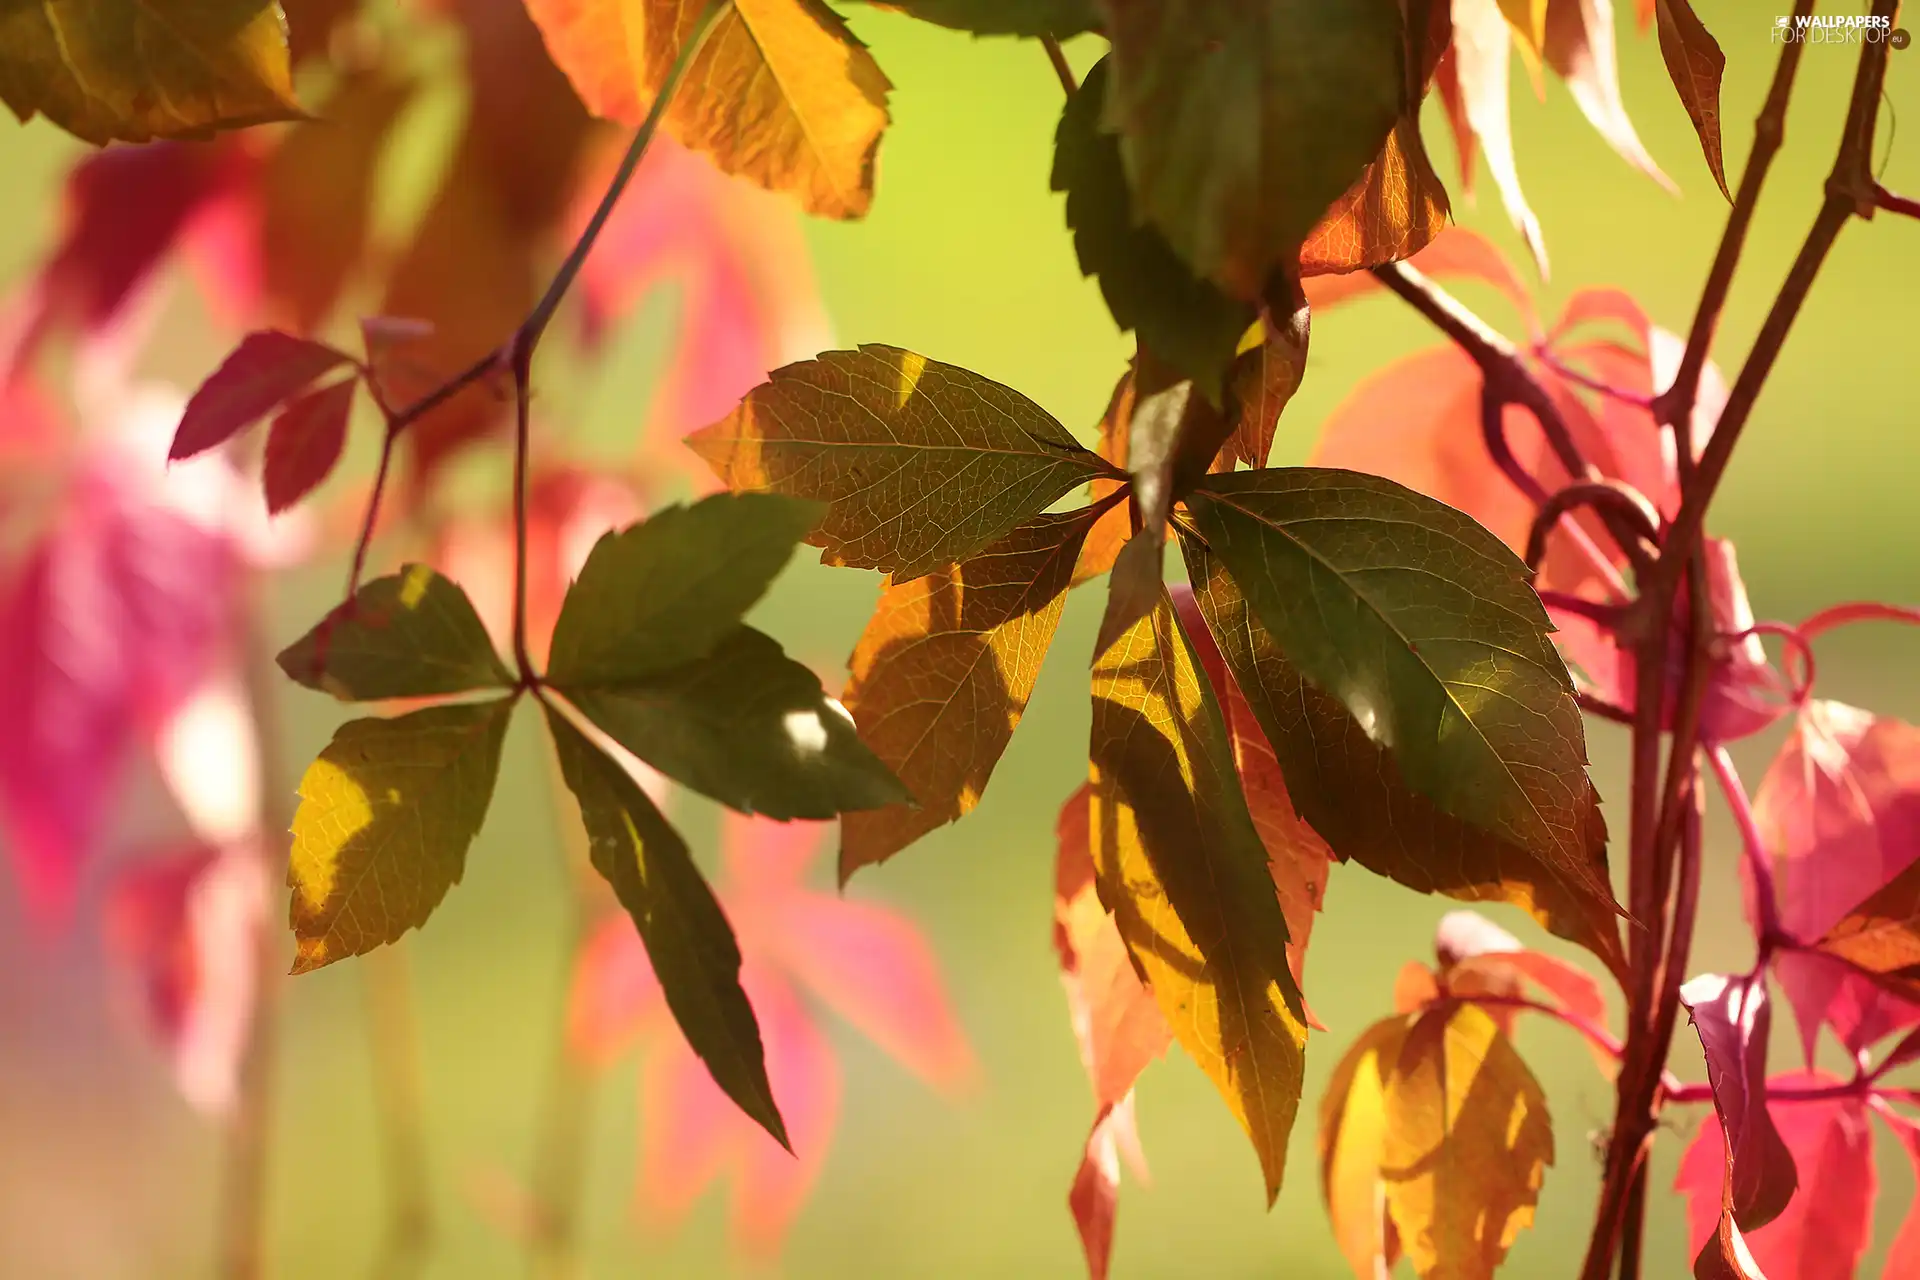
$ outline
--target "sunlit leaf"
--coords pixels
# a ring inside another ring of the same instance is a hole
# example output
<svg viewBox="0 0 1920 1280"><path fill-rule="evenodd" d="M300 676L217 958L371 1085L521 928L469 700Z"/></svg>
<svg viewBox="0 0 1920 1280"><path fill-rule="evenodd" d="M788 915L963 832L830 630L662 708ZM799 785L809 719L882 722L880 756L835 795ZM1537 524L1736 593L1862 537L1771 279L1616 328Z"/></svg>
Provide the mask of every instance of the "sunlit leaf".
<svg viewBox="0 0 1920 1280"><path fill-rule="evenodd" d="M844 699L869 748L897 774L917 803L846 816L839 859L842 880L861 866L883 861L919 837L973 810L1026 707L1063 610L1065 591L1095 515L1091 510L1037 517L970 559L909 582L888 582L850 661L850 680Z"/></svg>
<svg viewBox="0 0 1920 1280"><path fill-rule="evenodd" d="M1248 1133L1260 1158L1270 1203L1277 1194L1302 1083L1306 1029L1299 993L1288 965L1286 922L1267 870L1267 855L1245 806L1221 713L1165 597L1159 605L1100 657L1093 674L1091 841L1099 891L1175 1035L1215 1084Z"/></svg>
<svg viewBox="0 0 1920 1280"><path fill-rule="evenodd" d="M1403 28L1397 0L1281 0L1253 8L1220 0L1104 0L1105 29L1112 42L1111 84L1103 120L1118 132L1139 215L1156 225L1187 264L1243 298L1258 298L1274 268L1291 263L1312 228L1373 161L1404 107Z"/></svg>
<svg viewBox="0 0 1920 1280"><path fill-rule="evenodd" d="M1263 322L1260 345L1237 355L1229 373L1229 392L1235 416L1233 433L1228 442L1228 462L1241 461L1251 468L1265 467L1278 429L1279 418L1303 380L1308 354L1310 319L1307 306L1303 304L1289 315L1272 314Z"/></svg>
<svg viewBox="0 0 1920 1280"><path fill-rule="evenodd" d="M1543 278L1547 273L1547 255L1539 223L1521 188L1513 147L1510 111L1510 55L1513 34L1497 0L1455 0L1453 66L1466 123L1477 140L1502 197L1504 208L1533 256Z"/></svg>
<svg viewBox="0 0 1920 1280"><path fill-rule="evenodd" d="M292 680L345 701L425 697L512 686L515 680L501 663L492 642L462 587L423 565L413 564L361 586L346 609L323 621L278 656L279 666Z"/></svg>
<svg viewBox="0 0 1920 1280"><path fill-rule="evenodd" d="M1670 77L1699 136L1707 164L1724 196L1731 200L1725 176L1720 117L1720 92L1726 59L1712 35L1697 16L1688 0L1657 0L1656 19L1660 47Z"/></svg>
<svg viewBox="0 0 1920 1280"><path fill-rule="evenodd" d="M1566 81L1567 87L1586 118L1621 157L1671 191L1675 187L1648 154L1626 112L1621 94L1617 61L1613 0L1550 0L1546 8L1544 56L1549 66Z"/></svg>
<svg viewBox="0 0 1920 1280"><path fill-rule="evenodd" d="M744 612L757 602L822 515L819 503L770 494L715 494L688 506L663 508L643 522L600 538L568 592L554 627L548 677L562 688L617 684L650 676L706 656L735 630Z"/></svg>
<svg viewBox="0 0 1920 1280"><path fill-rule="evenodd" d="M290 916L297 943L293 972L302 973L396 940L408 929L419 927L463 873L466 853L486 816L498 770L501 746L514 700L502 699L474 704L434 707L392 719L361 719L344 724L302 777L287 881L292 889Z"/></svg>
<svg viewBox="0 0 1920 1280"><path fill-rule="evenodd" d="M168 454L171 461L183 460L217 446L279 406L327 372L351 361L347 354L328 346L267 329L249 334L197 390L189 402Z"/></svg>
<svg viewBox="0 0 1920 1280"><path fill-rule="evenodd" d="M1399 1059L1412 1019L1398 1016L1373 1024L1354 1041L1330 1078L1320 1108L1318 1147L1323 1196L1335 1239L1358 1280L1372 1280L1390 1274L1401 1253L1398 1237L1386 1207L1387 1185L1381 1173L1386 1139L1386 1083Z"/></svg>
<svg viewBox="0 0 1920 1280"><path fill-rule="evenodd" d="M1102 129L1101 115L1107 94L1109 58L1097 62L1065 107L1057 130L1051 181L1053 190L1066 192L1065 209L1082 273L1096 277L1116 325L1137 332L1139 341L1218 400L1224 374L1257 310L1252 302L1230 296L1209 280L1201 278L1174 252L1158 229L1136 218L1118 138Z"/></svg>
<svg viewBox="0 0 1920 1280"><path fill-rule="evenodd" d="M320 389L301 394L287 404L271 424L263 463L262 480L268 511L275 515L294 505L326 479L344 452L348 422L358 378L346 378Z"/></svg>
<svg viewBox="0 0 1920 1280"><path fill-rule="evenodd" d="M1799 1184L1794 1160L1774 1124L1767 1102L1766 1062L1771 1022L1770 1004L1764 981L1709 973L1689 980L1680 992L1703 1048L1714 1105L1728 1150L1727 1174L1730 1184L1727 1202L1739 1228L1749 1231L1773 1220L1787 1207Z"/></svg>
<svg viewBox="0 0 1920 1280"><path fill-rule="evenodd" d="M1554 932L1592 950L1618 974L1625 971L1612 892L1590 887L1595 876L1604 882L1606 834L1597 798L1589 785L1577 810L1582 842L1575 856L1586 870L1563 867L1553 852L1541 855L1452 816L1404 781L1397 758L1339 700L1303 678L1274 642L1219 559L1183 537L1190 577L1210 630L1276 754L1294 806L1336 854L1421 892L1439 892L1466 901L1506 901L1521 907Z"/></svg>
<svg viewBox="0 0 1920 1280"><path fill-rule="evenodd" d="M1302 247L1299 266L1303 275L1354 271L1412 257L1436 238L1446 227L1451 211L1450 199L1426 152L1415 116L1407 115L1399 120L1366 171L1317 224Z"/></svg>
<svg viewBox="0 0 1920 1280"><path fill-rule="evenodd" d="M675 139L712 157L720 167L771 189L790 192L812 213L842 218L863 216L872 200L874 157L887 120L888 79L842 19L819 0L735 0L696 55L664 119ZM639 124L708 0L530 0L528 7L556 61L593 114L629 125Z"/></svg>
<svg viewBox="0 0 1920 1280"><path fill-rule="evenodd" d="M766 490L829 502L830 509L809 540L824 548L823 562L883 570L902 583L981 551L1103 469L1099 460L1079 445L1065 428L1026 397L976 374L892 347L869 345L779 369L727 418L689 436L688 443L735 490Z"/></svg>
<svg viewBox="0 0 1920 1280"><path fill-rule="evenodd" d="M689 1044L726 1095L785 1147L790 1143L770 1086L758 1024L740 984L741 956L725 914L693 862L687 846L628 774L549 707L547 719L566 783L579 802L594 868L606 879L638 929L669 1007Z"/></svg>
<svg viewBox="0 0 1920 1280"><path fill-rule="evenodd" d="M1522 1229L1531 1225L1545 1168L1554 1161L1554 1143L1545 1097L1527 1066L1487 1013L1472 1004L1460 1004L1423 1014L1411 1024L1386 1083L1381 1164L1387 1206L1402 1246L1420 1276L1465 1280L1492 1276Z"/></svg>
<svg viewBox="0 0 1920 1280"><path fill-rule="evenodd" d="M24 123L37 113L82 139L101 146L111 141L146 142L156 138L204 138L214 131L300 118L302 113L292 88L285 18L275 0L207 0L161 7L134 0L54 0L40 4L11 3L0 9L0 97Z"/></svg>
<svg viewBox="0 0 1920 1280"><path fill-rule="evenodd" d="M816 674L786 656L777 642L750 627L738 626L706 655L682 665L614 683L553 682L554 686L615 740L663 774L740 811L782 819L825 819L850 810L874 809L910 801L912 796L863 742L845 708L825 694Z"/></svg>

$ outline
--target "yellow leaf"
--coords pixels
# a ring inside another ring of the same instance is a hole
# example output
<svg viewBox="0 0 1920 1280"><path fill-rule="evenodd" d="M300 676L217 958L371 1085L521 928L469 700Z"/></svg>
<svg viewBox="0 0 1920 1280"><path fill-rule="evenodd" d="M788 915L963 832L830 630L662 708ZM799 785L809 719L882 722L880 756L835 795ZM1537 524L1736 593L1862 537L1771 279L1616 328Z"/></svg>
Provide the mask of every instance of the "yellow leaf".
<svg viewBox="0 0 1920 1280"><path fill-rule="evenodd" d="M1398 1059L1412 1019L1397 1016L1374 1024L1356 1040L1334 1071L1321 1104L1318 1144L1323 1192L1336 1241L1359 1280L1375 1280L1389 1273L1400 1252L1387 1215L1386 1186L1381 1175L1381 1158L1386 1138L1386 1082Z"/></svg>
<svg viewBox="0 0 1920 1280"><path fill-rule="evenodd" d="M24 122L38 113L82 139L102 146L111 141L145 142L156 138L207 137L212 131L303 117L292 90L285 16L273 0L44 0L0 5L0 97Z"/></svg>
<svg viewBox="0 0 1920 1280"><path fill-rule="evenodd" d="M288 882L293 891L289 913L297 944L293 973L304 972L395 940L408 929L420 926L463 872L466 852L486 816L498 770L501 746L514 699L507 698L478 703L433 707L396 718L368 718L345 723L302 778L293 826Z"/></svg>
<svg viewBox="0 0 1920 1280"><path fill-rule="evenodd" d="M1545 1169L1554 1159L1552 1130L1543 1092L1513 1046L1486 1012L1471 1004L1439 1006L1412 1023L1386 1084L1381 1165L1388 1209L1401 1243L1423 1280L1489 1280L1522 1228L1531 1225Z"/></svg>
<svg viewBox="0 0 1920 1280"><path fill-rule="evenodd" d="M1499 0L1499 7L1512 29L1516 40L1531 66L1537 70L1545 47L1548 0Z"/></svg>
<svg viewBox="0 0 1920 1280"><path fill-rule="evenodd" d="M817 0L735 0L694 60L665 117L666 128L684 145L708 153L723 170L797 196L808 211L832 218L863 216L872 200L875 153L889 118L886 101L891 84L839 16ZM688 34L693 31L708 0L526 0L550 51L590 111L602 117L636 126L644 116Z"/></svg>
<svg viewBox="0 0 1920 1280"><path fill-rule="evenodd" d="M1302 1085L1306 1028L1302 1002L1287 961L1288 928L1267 866L1267 857L1241 791L1222 715L1163 589L1160 601L1102 654L1093 671L1090 834L1099 892L1174 1034L1214 1083L1251 1138L1264 1172L1269 1202L1277 1195Z"/></svg>

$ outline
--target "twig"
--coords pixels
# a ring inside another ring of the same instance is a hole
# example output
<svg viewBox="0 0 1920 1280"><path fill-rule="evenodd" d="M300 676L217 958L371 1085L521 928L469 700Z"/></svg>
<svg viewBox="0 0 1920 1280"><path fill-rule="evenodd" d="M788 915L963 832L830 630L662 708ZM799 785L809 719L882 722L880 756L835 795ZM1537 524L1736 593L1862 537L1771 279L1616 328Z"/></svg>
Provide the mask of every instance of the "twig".
<svg viewBox="0 0 1920 1280"><path fill-rule="evenodd" d="M1882 210L1899 215L1920 219L1920 200L1913 199L1896 194L1875 181L1873 187L1876 206Z"/></svg>
<svg viewBox="0 0 1920 1280"><path fill-rule="evenodd" d="M1810 641L1826 631L1842 626L1864 621L1886 621L1920 626L1920 609L1877 602L1851 602L1823 609L1802 622L1797 629L1803 639Z"/></svg>
<svg viewBox="0 0 1920 1280"><path fill-rule="evenodd" d="M1545 556L1547 540L1564 515L1584 506L1615 514L1622 522L1636 530L1639 536L1625 540L1621 547L1637 571L1643 570L1657 553L1659 546L1659 514L1649 500L1626 482L1614 480L1578 481L1558 490L1542 503L1530 530L1525 558L1529 567L1537 570Z"/></svg>
<svg viewBox="0 0 1920 1280"><path fill-rule="evenodd" d="M1078 82L1058 40L1053 36L1048 35L1041 37L1042 45L1066 95L1070 98L1078 91Z"/></svg>

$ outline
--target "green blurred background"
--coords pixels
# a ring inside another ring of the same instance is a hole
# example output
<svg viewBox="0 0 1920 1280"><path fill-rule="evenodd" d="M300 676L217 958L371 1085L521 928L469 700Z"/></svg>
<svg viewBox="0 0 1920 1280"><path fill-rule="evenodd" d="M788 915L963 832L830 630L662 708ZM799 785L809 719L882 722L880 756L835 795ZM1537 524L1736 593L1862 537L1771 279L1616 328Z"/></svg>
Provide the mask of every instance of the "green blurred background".
<svg viewBox="0 0 1920 1280"><path fill-rule="evenodd" d="M792 1237L781 1269L791 1276L1075 1276L1082 1264L1064 1201L1091 1112L1050 950L1053 815L1085 770L1085 663L1102 601L1077 592L1025 721L978 812L856 880L849 892L902 905L928 930L984 1069L984 1084L957 1103L936 1098L845 1027L826 1019L846 1064L846 1102L824 1178ZM838 345L881 340L967 366L1023 390L1071 425L1091 428L1129 349L1077 268L1047 176L1061 91L1037 46L970 38L859 8L850 16L897 86L872 216L808 231ZM220 1144L174 1096L158 1058L109 1011L95 924L65 938L34 939L9 895L0 918L0 1276L95 1279L206 1274ZM1735 539L1758 614L1791 619L1843 598L1920 599L1913 512L1920 448L1914 377L1920 346L1920 224L1887 218L1848 227L1809 300L1730 471L1712 528ZM524 715L511 735L500 793L462 883L408 947L417 998L438 1231L429 1276L523 1275L523 1257L474 1207L473 1184L527 1168L558 1017L566 898L539 739ZM1307 968L1308 996L1331 1031L1314 1039L1287 1187L1268 1213L1252 1152L1202 1076L1177 1048L1140 1083L1139 1118L1155 1181L1123 1188L1116 1276L1344 1276L1322 1212L1313 1155L1318 1095L1347 1041L1390 1008L1392 977L1408 958L1429 958L1432 924L1449 907L1349 869L1335 875ZM1554 260L1543 312L1585 285L1624 286L1665 326L1684 330L1726 211L1649 36L1620 17L1625 99L1650 152L1686 192L1676 200L1618 160L1551 77L1539 102L1516 64L1513 101L1518 162ZM275 1273L293 1278L365 1274L383 1226L383 1175L357 964L340 964L284 986L271 1190ZM1787 137L1726 316L1720 359L1737 364L1819 203L1855 61L1844 49L1813 47L1805 55ZM648 1233L630 1211L635 1115L630 1062L597 1088L583 1234L586 1275L729 1275L724 1193L715 1192L678 1234ZM1505 1275L1570 1276L1589 1229L1598 1172L1589 1137L1607 1121L1612 1095L1572 1032L1530 1023L1518 1039L1550 1095L1558 1149L1536 1224L1515 1246ZM1370 370L1435 338L1394 300L1380 297L1317 316L1308 381L1283 421L1275 462L1301 461L1329 410ZM45 248L58 215L57 182L76 147L39 122L0 128L0 282L18 281ZM807 659L847 654L877 591L873 575L808 566L790 570L756 620ZM543 391L610 450L625 446L665 346L664 307L650 307L624 334L604 373ZM1920 644L1891 628L1864 628L1822 641L1821 693L1920 721ZM1768 36L1778 4L1696 0L1726 51L1729 171L1737 175L1773 59ZM1696 971L1747 964L1727 825L1716 813ZM1894 53L1882 136L1889 187L1920 190L1920 49ZM1682 1200L1665 1192L1694 1112L1678 1112L1655 1157L1649 1276L1684 1275ZM339 719L334 706L290 688L284 704L287 787ZM292 638L332 599L338 565L294 574L278 598L276 638ZM1870 1276L1914 1190L1907 1164L1880 1134L1882 1182ZM1624 737L1602 725L1592 731L1596 778L1620 825ZM217 337L170 333L160 366L187 382L218 358ZM1478 204L1456 199L1456 215L1524 260L1483 171ZM689 799L678 812L703 851L712 844L713 813ZM1738 751L1753 785L1779 737L1777 730ZM408 137L431 140L450 113L428 102ZM1490 293L1462 287L1501 326L1515 319ZM1452 154L1433 118L1427 130L1451 186ZM1682 1038L1675 1069L1697 1079L1699 1059ZM1796 1044L1784 1018L1775 1058L1786 1066ZM1542 937L1525 919L1493 913L1530 942ZM1083 69L1099 52L1084 40L1069 52Z"/></svg>

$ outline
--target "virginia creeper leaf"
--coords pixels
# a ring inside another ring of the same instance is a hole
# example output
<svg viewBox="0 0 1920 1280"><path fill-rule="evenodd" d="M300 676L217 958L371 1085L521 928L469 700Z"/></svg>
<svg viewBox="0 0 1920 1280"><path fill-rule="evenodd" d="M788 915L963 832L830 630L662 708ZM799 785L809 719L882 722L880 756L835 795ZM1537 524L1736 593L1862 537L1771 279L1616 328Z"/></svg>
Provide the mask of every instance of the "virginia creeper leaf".
<svg viewBox="0 0 1920 1280"><path fill-rule="evenodd" d="M1523 948L1512 934L1473 911L1453 911L1444 916L1436 930L1435 949L1440 968L1437 986L1454 995L1490 994L1506 998L1530 996L1576 1017L1591 1027L1604 1028L1608 1022L1605 995L1598 981L1584 969L1550 954ZM1589 1046L1604 1076L1613 1077L1618 1071L1618 1059L1590 1041ZM1521 1009L1489 1006L1487 1011L1509 1035Z"/></svg>
<svg viewBox="0 0 1920 1280"><path fill-rule="evenodd" d="M1336 1242L1358 1280L1371 1280L1391 1273L1401 1253L1398 1236L1386 1207L1386 1186L1381 1171L1386 1132L1386 1082L1398 1061L1412 1018L1394 1017L1375 1023L1356 1039L1333 1072L1320 1105L1318 1147L1323 1196Z"/></svg>
<svg viewBox="0 0 1920 1280"><path fill-rule="evenodd" d="M909 582L888 582L849 662L850 680L844 697L865 742L898 776L919 807L898 806L847 815L843 822L838 871L843 882L859 867L883 861L927 833L974 809L1024 710L1062 614L1066 588L1096 514L1090 509L1036 517L970 559Z"/></svg>
<svg viewBox="0 0 1920 1280"><path fill-rule="evenodd" d="M1588 948L1620 975L1625 965L1611 892L1588 888L1592 878L1605 879L1606 832L1597 797L1589 784L1579 810L1586 875L1577 875L1552 856L1545 857L1452 816L1404 781L1397 758L1336 698L1304 679L1256 618L1240 588L1219 559L1191 539L1183 538L1190 579L1208 626L1279 761L1293 805L1336 854L1420 892L1440 892L1465 901L1506 901L1521 907L1555 933Z"/></svg>
<svg viewBox="0 0 1920 1280"><path fill-rule="evenodd" d="M288 877L292 893L290 914L297 945L293 973L302 973L396 940L408 929L419 927L463 873L466 852L487 814L513 699L499 699L475 704L432 707L400 717L360 719L341 726L301 780Z"/></svg>
<svg viewBox="0 0 1920 1280"><path fill-rule="evenodd" d="M265 451L262 478L269 513L277 514L292 506L326 479L342 456L357 377L349 377L296 397L273 419Z"/></svg>
<svg viewBox="0 0 1920 1280"><path fill-rule="evenodd" d="M1082 273L1096 278L1117 326L1138 333L1139 341L1218 400L1223 376L1257 311L1253 303L1227 295L1216 284L1200 277L1176 254L1160 231L1135 216L1118 137L1102 129L1101 112L1107 99L1109 58L1095 65L1065 106L1057 131L1051 181L1052 189L1066 193L1066 214Z"/></svg>
<svg viewBox="0 0 1920 1280"><path fill-rule="evenodd" d="M1688 0L1658 0L1656 18L1659 43L1670 77L1700 139L1707 164L1724 196L1731 200L1725 176L1720 119L1720 92L1726 59L1714 38L1697 16Z"/></svg>
<svg viewBox="0 0 1920 1280"><path fill-rule="evenodd" d="M1101 0L1111 45L1111 82L1103 120L1118 135L1138 215L1156 225L1187 264L1242 298L1258 298L1274 268L1291 265L1310 231L1375 158L1404 107L1403 24L1396 0L1279 0L1253 7L1222 0Z"/></svg>
<svg viewBox="0 0 1920 1280"><path fill-rule="evenodd" d="M1054 37L1062 40L1094 30L1101 20L1093 0L887 0L887 6L919 19L980 36Z"/></svg>
<svg viewBox="0 0 1920 1280"><path fill-rule="evenodd" d="M312 383L321 375L352 360L345 352L270 329L249 334L191 397L169 451L169 461L186 459L219 445Z"/></svg>
<svg viewBox="0 0 1920 1280"><path fill-rule="evenodd" d="M511 688L516 682L500 660L486 630L462 587L424 565L408 564L398 573L363 584L345 609L322 621L278 656L279 666L293 681L346 701L428 697L495 688Z"/></svg>
<svg viewBox="0 0 1920 1280"><path fill-rule="evenodd" d="M1300 253L1300 272L1307 276L1333 272L1349 272L1409 258L1430 244L1446 228L1451 209L1449 197L1427 154L1415 115L1403 115L1359 179L1329 210L1308 236Z"/></svg>
<svg viewBox="0 0 1920 1280"><path fill-rule="evenodd" d="M768 1080L759 1027L740 982L741 954L725 914L693 862L687 846L627 772L593 745L549 706L546 717L566 783L578 801L588 835L590 859L633 920L676 1022L720 1089L782 1145L792 1149Z"/></svg>
<svg viewBox="0 0 1920 1280"><path fill-rule="evenodd" d="M1336 697L1373 741L1392 754L1404 779L1445 811L1528 850L1578 888L1606 902L1612 891L1589 846L1585 738L1570 679L1548 636L1552 625L1528 583L1526 567L1497 539L1457 511L1374 476L1300 468L1211 476L1189 502L1199 533L1245 593L1256 619L1305 678Z"/></svg>
<svg viewBox="0 0 1920 1280"><path fill-rule="evenodd" d="M275 0L209 0L161 7L134 0L60 0L54 3L13 3L0 8L0 97L24 123L37 113L84 140L102 146L113 140L141 143L157 138L204 138L216 131L302 117L293 93L285 17Z"/></svg>
<svg viewBox="0 0 1920 1280"><path fill-rule="evenodd" d="M1555 1159L1552 1129L1543 1092L1517 1051L1485 1011L1472 1004L1454 1004L1420 1015L1410 1026L1386 1082L1381 1164L1387 1207L1402 1247L1422 1278L1490 1279L1521 1229L1531 1225L1545 1169Z"/></svg>
<svg viewBox="0 0 1920 1280"><path fill-rule="evenodd" d="M680 143L709 155L720 168L773 190L791 192L811 213L838 218L861 217L872 200L874 158L889 116L885 99L892 85L841 17L817 0L739 0L718 19L666 112L665 126ZM552 55L593 115L638 126L708 0L530 0L528 7Z"/></svg>
<svg viewBox="0 0 1920 1280"><path fill-rule="evenodd" d="M819 503L773 494L714 494L691 505L663 508L646 521L600 537L569 590L553 630L548 678L561 688L618 684L656 674L706 656L733 633L743 614L761 597L823 512Z"/></svg>
<svg viewBox="0 0 1920 1280"><path fill-rule="evenodd" d="M1302 382L1307 361L1310 324L1309 309L1304 303L1289 314L1271 314L1263 321L1260 344L1236 356L1229 375L1230 396L1235 416L1233 431L1227 445L1229 467L1236 460L1256 469L1266 465L1278 427L1279 418Z"/></svg>
<svg viewBox="0 0 1920 1280"><path fill-rule="evenodd" d="M1270 1204L1277 1194L1302 1083L1306 1029L1301 999L1285 954L1289 931L1267 869L1267 857L1242 795L1221 713L1167 599L1101 656L1093 672L1091 841L1100 894L1178 1041L1208 1074L1248 1133L1261 1162Z"/></svg>
<svg viewBox="0 0 1920 1280"><path fill-rule="evenodd" d="M778 642L745 625L735 627L711 652L686 664L618 683L579 684L554 681L555 686L612 738L669 777L738 810L779 819L827 819L845 811L911 802L912 796L862 742L847 711L825 693L815 673L784 655Z"/></svg>
<svg viewBox="0 0 1920 1280"><path fill-rule="evenodd" d="M856 351L836 351L777 370L728 417L687 437L689 444L731 488L799 495L832 504L809 541L823 548L823 563L884 570L903 583L981 551L1103 468L1055 419L1024 396L976 374L895 348L869 344Z"/></svg>
<svg viewBox="0 0 1920 1280"><path fill-rule="evenodd" d="M1648 154L1626 112L1620 89L1617 60L1613 0L1549 0L1545 17L1544 59L1565 81L1574 100L1593 127L1621 157L1669 190L1678 190Z"/></svg>
<svg viewBox="0 0 1920 1280"><path fill-rule="evenodd" d="M1164 592L1165 535L1156 536L1144 528L1133 535L1119 551L1111 568L1107 601L1096 638L1094 656L1096 660L1154 610Z"/></svg>
<svg viewBox="0 0 1920 1280"><path fill-rule="evenodd" d="M1687 982L1680 993L1703 1047L1714 1104L1728 1149L1729 1204L1737 1225L1750 1231L1778 1217L1793 1197L1799 1184L1794 1160L1774 1124L1767 1102L1766 1063L1771 1017L1765 981L1707 973Z"/></svg>
<svg viewBox="0 0 1920 1280"><path fill-rule="evenodd" d="M1069 1193L1069 1206L1082 1242L1090 1280L1107 1280L1114 1236L1119 1182L1119 1153L1114 1128L1131 1123L1132 1094L1128 1095L1125 1104L1101 1108L1089 1133L1082 1160Z"/></svg>
<svg viewBox="0 0 1920 1280"><path fill-rule="evenodd" d="M1455 0L1453 66L1465 121L1483 152L1508 215L1530 251L1543 278L1547 273L1547 256L1540 225L1521 188L1513 147L1510 111L1510 53L1513 33L1496 0Z"/></svg>

